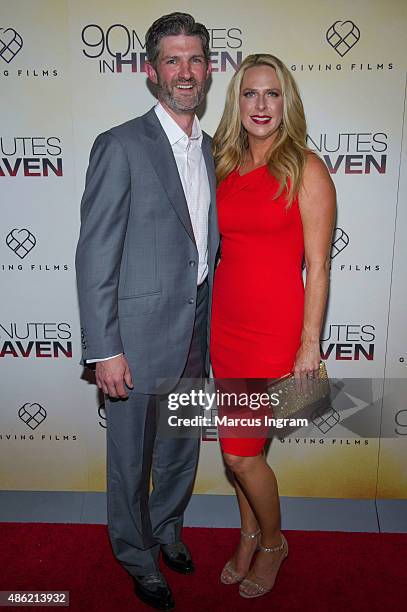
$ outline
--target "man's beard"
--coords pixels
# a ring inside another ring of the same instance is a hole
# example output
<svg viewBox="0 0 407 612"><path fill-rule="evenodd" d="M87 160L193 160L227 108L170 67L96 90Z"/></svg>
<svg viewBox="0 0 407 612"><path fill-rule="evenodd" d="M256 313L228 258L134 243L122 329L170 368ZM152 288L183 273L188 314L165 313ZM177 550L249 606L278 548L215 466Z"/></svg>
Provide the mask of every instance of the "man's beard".
<svg viewBox="0 0 407 612"><path fill-rule="evenodd" d="M163 83L158 80L159 96L167 105L170 108L176 112L190 112L195 110L200 105L204 98L205 94L205 83L203 83L199 86L195 80L181 81L177 80L176 83L169 85L165 82ZM192 85L196 88L193 94L191 94L188 98L181 93L177 95L176 85Z"/></svg>

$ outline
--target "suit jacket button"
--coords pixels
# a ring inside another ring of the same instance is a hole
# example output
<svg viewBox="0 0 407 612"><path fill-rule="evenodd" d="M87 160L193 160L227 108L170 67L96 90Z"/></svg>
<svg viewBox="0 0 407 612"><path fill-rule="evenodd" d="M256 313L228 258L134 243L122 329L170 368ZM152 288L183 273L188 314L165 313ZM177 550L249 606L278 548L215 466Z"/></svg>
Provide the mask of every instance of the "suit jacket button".
<svg viewBox="0 0 407 612"><path fill-rule="evenodd" d="M197 264L196 263L194 260L190 260L189 262L189 266L192 267L193 267Z"/></svg>
<svg viewBox="0 0 407 612"><path fill-rule="evenodd" d="M189 304L194 304L195 301L194 298L189 298L188 301Z"/></svg>

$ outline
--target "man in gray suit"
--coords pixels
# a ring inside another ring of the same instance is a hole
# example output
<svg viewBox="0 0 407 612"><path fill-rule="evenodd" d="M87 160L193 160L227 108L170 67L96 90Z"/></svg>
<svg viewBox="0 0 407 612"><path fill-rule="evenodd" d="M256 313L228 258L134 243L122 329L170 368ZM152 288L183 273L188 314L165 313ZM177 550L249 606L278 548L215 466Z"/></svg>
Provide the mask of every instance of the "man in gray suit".
<svg viewBox="0 0 407 612"><path fill-rule="evenodd" d="M112 548L118 560L134 579L136 594L148 604L159 609L172 609L174 602L170 590L158 566L160 547L166 564L177 572L190 573L194 568L190 553L181 539L183 514L191 495L198 457L199 438L163 437L157 430L156 394L158 380L170 378L176 380L203 377L208 365L208 329L215 257L219 241L215 204L215 177L209 137L202 132L195 111L205 96L205 85L210 73L208 30L186 13L173 13L155 21L146 34L147 76L158 90L158 104L144 115L100 134L92 147L81 209L81 229L76 258L77 279L82 330L83 359L87 363L96 362L96 379L99 387L106 395L107 439L108 523ZM149 495L150 473L154 488Z"/></svg>

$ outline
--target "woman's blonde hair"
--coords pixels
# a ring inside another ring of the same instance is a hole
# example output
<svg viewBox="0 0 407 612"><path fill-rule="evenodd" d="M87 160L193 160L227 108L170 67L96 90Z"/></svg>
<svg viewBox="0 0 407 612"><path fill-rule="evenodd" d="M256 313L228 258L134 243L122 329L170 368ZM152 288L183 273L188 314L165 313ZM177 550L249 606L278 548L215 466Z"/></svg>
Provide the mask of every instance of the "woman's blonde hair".
<svg viewBox="0 0 407 612"><path fill-rule="evenodd" d="M228 88L224 111L219 125L213 139L213 150L218 184L231 172L242 164L248 147L248 140L247 133L241 122L239 102L242 81L246 70L252 67L265 65L274 68L281 86L283 101L283 118L280 128L269 152L267 162L270 173L274 175L279 182L279 188L276 198L286 189L289 206L298 193L302 182L306 157L309 150L306 144L306 122L303 106L297 86L288 68L275 56L268 54L254 54L246 57L232 78Z"/></svg>

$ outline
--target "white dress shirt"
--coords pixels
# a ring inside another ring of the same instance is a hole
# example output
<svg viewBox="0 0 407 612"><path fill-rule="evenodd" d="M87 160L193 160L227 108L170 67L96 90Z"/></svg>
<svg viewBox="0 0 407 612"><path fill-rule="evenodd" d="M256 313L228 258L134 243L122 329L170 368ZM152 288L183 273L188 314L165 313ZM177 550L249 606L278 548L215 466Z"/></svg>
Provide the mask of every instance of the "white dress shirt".
<svg viewBox="0 0 407 612"><path fill-rule="evenodd" d="M202 141L203 137L198 118L195 116L192 128L191 138L187 135L171 116L165 110L162 105L158 102L154 110L164 130L172 148L185 196L188 208L199 257L197 284L201 284L207 276L208 270L208 214L210 202L210 189L206 166L202 151Z"/></svg>
<svg viewBox="0 0 407 612"><path fill-rule="evenodd" d="M208 215L210 203L210 189L206 166L202 151L202 143L203 135L197 116L194 120L190 138L167 112L159 101L154 109L160 123L165 132L171 146L177 166L188 208L198 253L198 267L197 284L200 285L205 279L208 273ZM118 356L116 355L108 358L87 360L87 363L94 363Z"/></svg>

